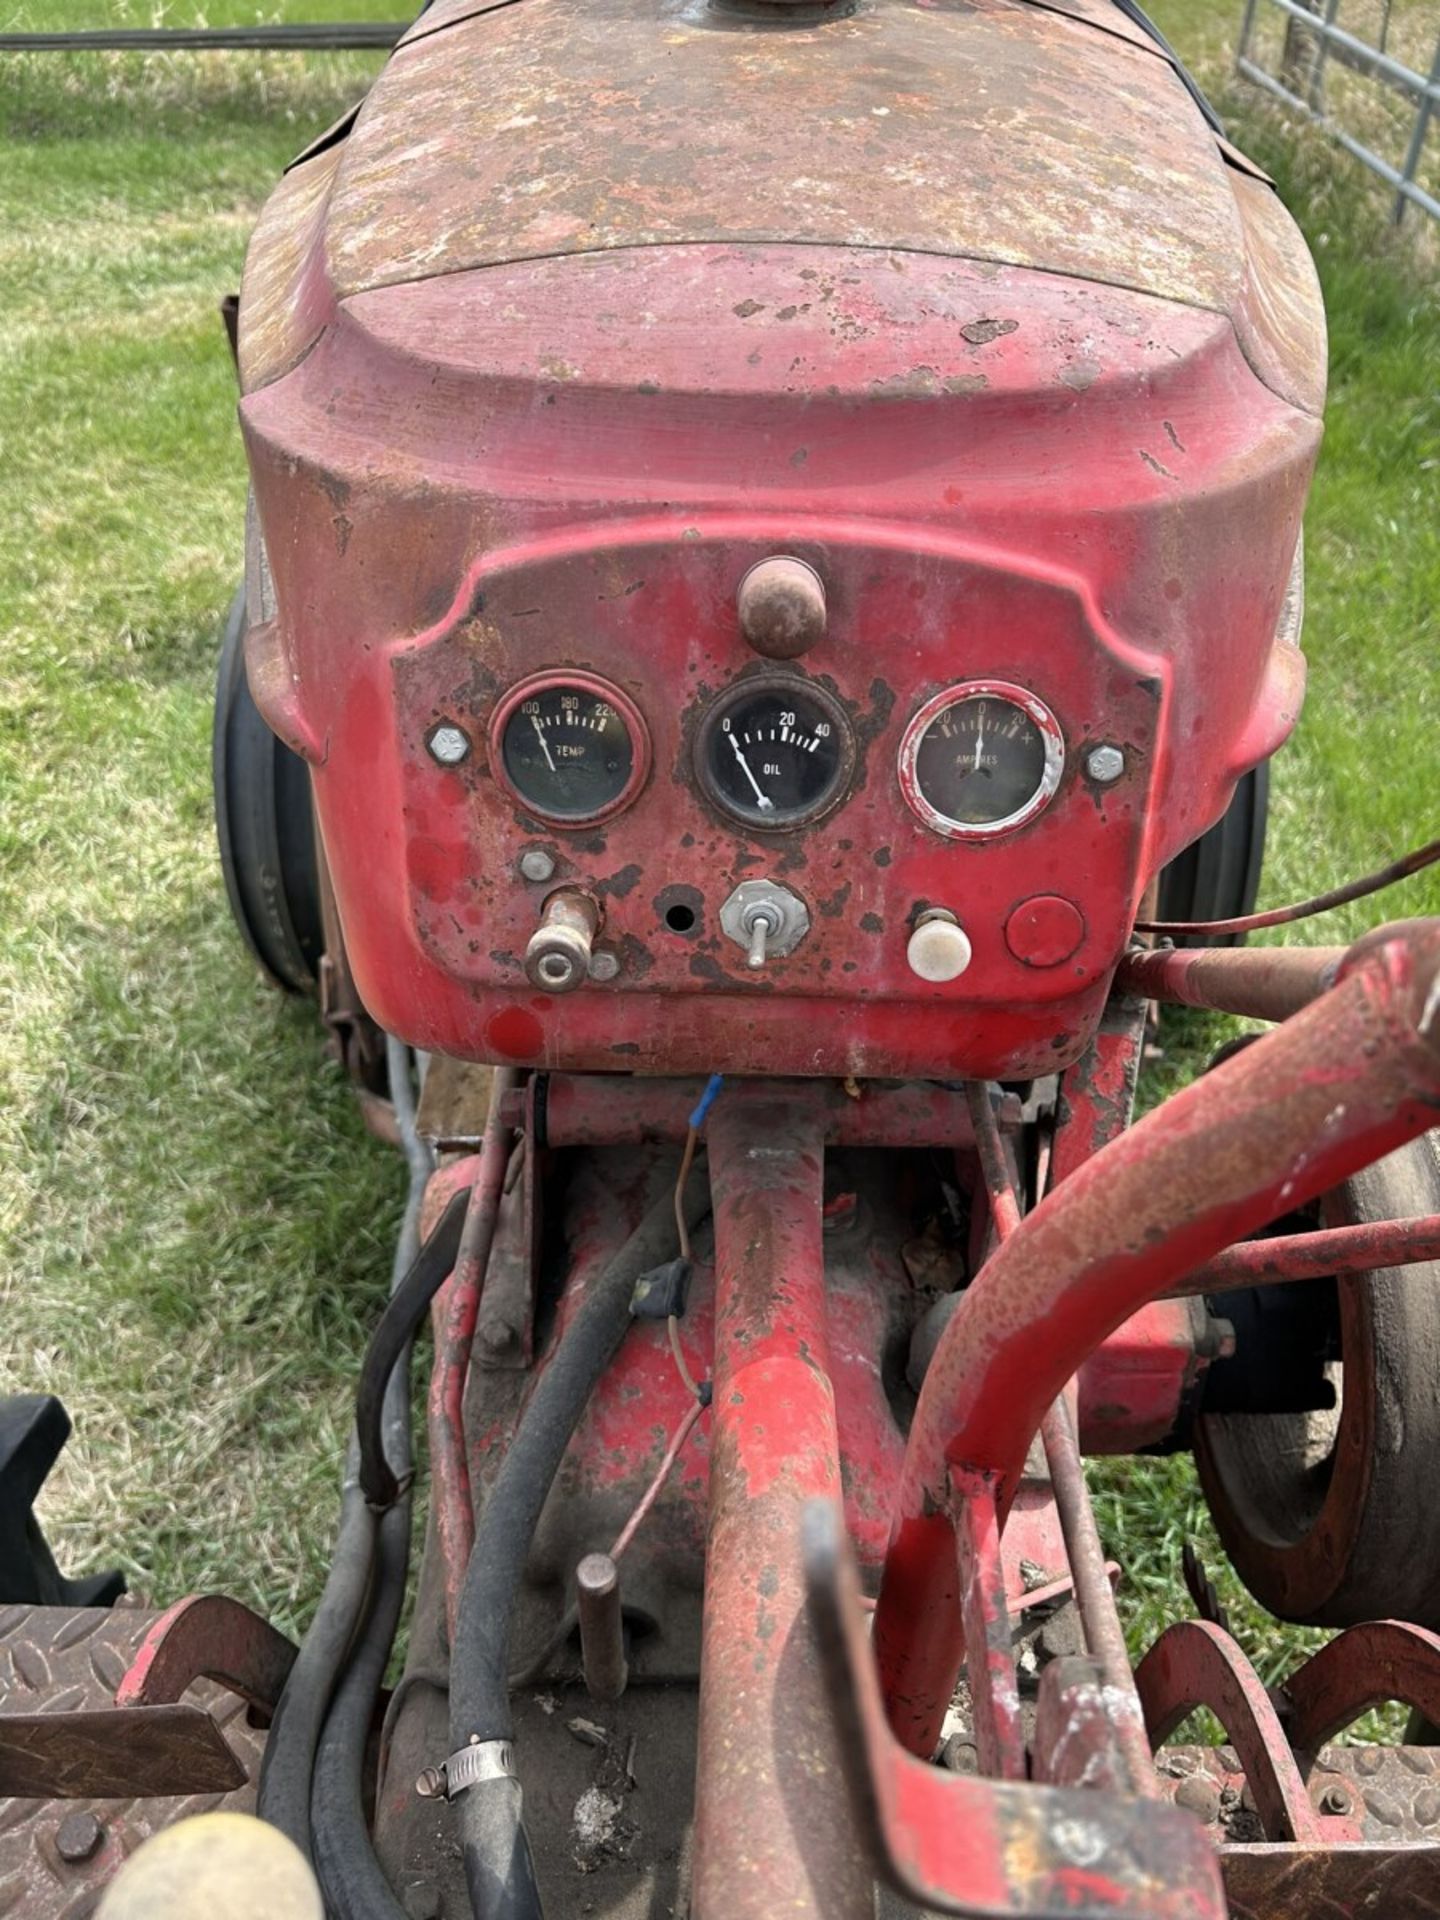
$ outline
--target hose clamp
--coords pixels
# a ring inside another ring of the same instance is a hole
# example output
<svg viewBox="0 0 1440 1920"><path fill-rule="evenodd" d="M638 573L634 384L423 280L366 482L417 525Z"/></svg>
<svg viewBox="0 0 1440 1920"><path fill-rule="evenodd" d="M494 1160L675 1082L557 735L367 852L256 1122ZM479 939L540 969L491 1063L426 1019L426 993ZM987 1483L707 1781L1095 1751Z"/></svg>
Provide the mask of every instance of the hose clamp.
<svg viewBox="0 0 1440 1920"><path fill-rule="evenodd" d="M468 1788L487 1781L516 1778L511 1742L504 1740L481 1741L476 1737L465 1747L452 1754L439 1767L427 1767L416 1781L416 1791L423 1798L443 1797L451 1801Z"/></svg>

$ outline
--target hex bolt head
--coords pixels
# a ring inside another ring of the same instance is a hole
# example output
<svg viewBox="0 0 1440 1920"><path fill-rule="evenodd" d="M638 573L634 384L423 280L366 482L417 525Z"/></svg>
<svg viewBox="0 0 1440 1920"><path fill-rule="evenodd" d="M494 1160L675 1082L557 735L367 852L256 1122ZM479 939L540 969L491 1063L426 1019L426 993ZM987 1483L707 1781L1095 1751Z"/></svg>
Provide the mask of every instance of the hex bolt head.
<svg viewBox="0 0 1440 1920"><path fill-rule="evenodd" d="M1091 780L1100 785L1114 784L1125 771L1125 756L1120 748L1106 744L1092 748L1086 758L1086 771Z"/></svg>
<svg viewBox="0 0 1440 1920"><path fill-rule="evenodd" d="M452 722L443 722L432 729L427 737L426 746L431 756L437 763L449 767L461 764L468 757L472 746L469 738L462 728Z"/></svg>
<svg viewBox="0 0 1440 1920"><path fill-rule="evenodd" d="M92 1858L102 1845L105 1835L104 1827L93 1813L87 1810L74 1810L65 1816L58 1827L55 1837L56 1850L61 1860L72 1865L83 1864Z"/></svg>
<svg viewBox="0 0 1440 1920"><path fill-rule="evenodd" d="M1338 1783L1327 1786L1320 1798L1319 1809L1322 1813L1333 1816L1346 1816L1352 1811L1353 1803L1352 1796L1346 1787Z"/></svg>
<svg viewBox="0 0 1440 1920"><path fill-rule="evenodd" d="M542 848L530 848L523 853L519 862L519 871L525 880L534 883L547 882L555 873L555 860L549 852Z"/></svg>
<svg viewBox="0 0 1440 1920"><path fill-rule="evenodd" d="M592 952L588 970L590 979L599 982L607 982L615 979L620 971L620 961L615 953L604 950L597 950Z"/></svg>

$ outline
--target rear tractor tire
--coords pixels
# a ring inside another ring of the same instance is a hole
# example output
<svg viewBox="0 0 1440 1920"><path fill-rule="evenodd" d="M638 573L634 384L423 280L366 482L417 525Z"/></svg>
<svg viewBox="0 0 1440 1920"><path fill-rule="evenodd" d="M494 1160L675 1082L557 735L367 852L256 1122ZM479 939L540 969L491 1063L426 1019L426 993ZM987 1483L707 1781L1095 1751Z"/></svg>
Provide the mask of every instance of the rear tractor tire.
<svg viewBox="0 0 1440 1920"><path fill-rule="evenodd" d="M1434 1478L1440 1454L1440 1261L1218 1297L1213 1306L1222 1315L1235 1306L1252 1342L1251 1351L1214 1367L1194 1433L1200 1480L1222 1541L1238 1573L1257 1600L1282 1620L1337 1628L1373 1618L1400 1617L1440 1631L1440 1503ZM1324 1225L1359 1223L1440 1212L1440 1136L1439 1131L1408 1144L1328 1196L1321 1209ZM1225 1394L1226 1370L1243 1363L1246 1382L1286 1382L1292 1406L1311 1400L1309 1411L1213 1411L1213 1402ZM1333 1387L1333 1406L1316 1406L1327 1392L1305 1393L1297 1369L1297 1346Z"/></svg>
<svg viewBox="0 0 1440 1920"><path fill-rule="evenodd" d="M287 993L314 996L325 942L318 858L309 772L301 758L277 739L260 714L250 692L244 664L246 597L243 586L235 595L225 623L218 673L212 743L213 791L221 865L233 918L250 952L270 982Z"/></svg>

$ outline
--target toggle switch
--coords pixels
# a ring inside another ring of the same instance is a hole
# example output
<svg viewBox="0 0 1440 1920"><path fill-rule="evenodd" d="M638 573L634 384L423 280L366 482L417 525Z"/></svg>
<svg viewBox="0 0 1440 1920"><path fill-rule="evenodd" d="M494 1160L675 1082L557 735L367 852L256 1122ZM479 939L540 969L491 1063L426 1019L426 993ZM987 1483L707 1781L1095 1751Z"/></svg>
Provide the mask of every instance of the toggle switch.
<svg viewBox="0 0 1440 1920"><path fill-rule="evenodd" d="M762 970L771 958L789 955L809 932L810 918L806 905L790 888L768 880L749 880L741 882L726 900L720 911L720 926L725 935L746 950L746 966L752 970Z"/></svg>

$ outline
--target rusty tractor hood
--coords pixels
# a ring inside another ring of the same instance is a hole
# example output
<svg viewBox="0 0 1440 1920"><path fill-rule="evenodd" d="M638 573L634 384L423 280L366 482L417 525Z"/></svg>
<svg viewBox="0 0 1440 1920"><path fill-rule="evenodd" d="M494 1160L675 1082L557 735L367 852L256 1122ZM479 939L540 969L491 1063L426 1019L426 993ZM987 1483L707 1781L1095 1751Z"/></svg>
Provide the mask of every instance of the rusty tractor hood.
<svg viewBox="0 0 1440 1920"><path fill-rule="evenodd" d="M1244 296L1247 242L1235 195L1236 175L1165 55L1104 0L866 0L848 16L767 28L719 10L710 0L443 0L413 25L342 139L301 162L262 224L248 297L253 335L285 305L331 304L374 289L505 263L659 245L775 242L928 253L1030 267L1231 314Z"/></svg>

